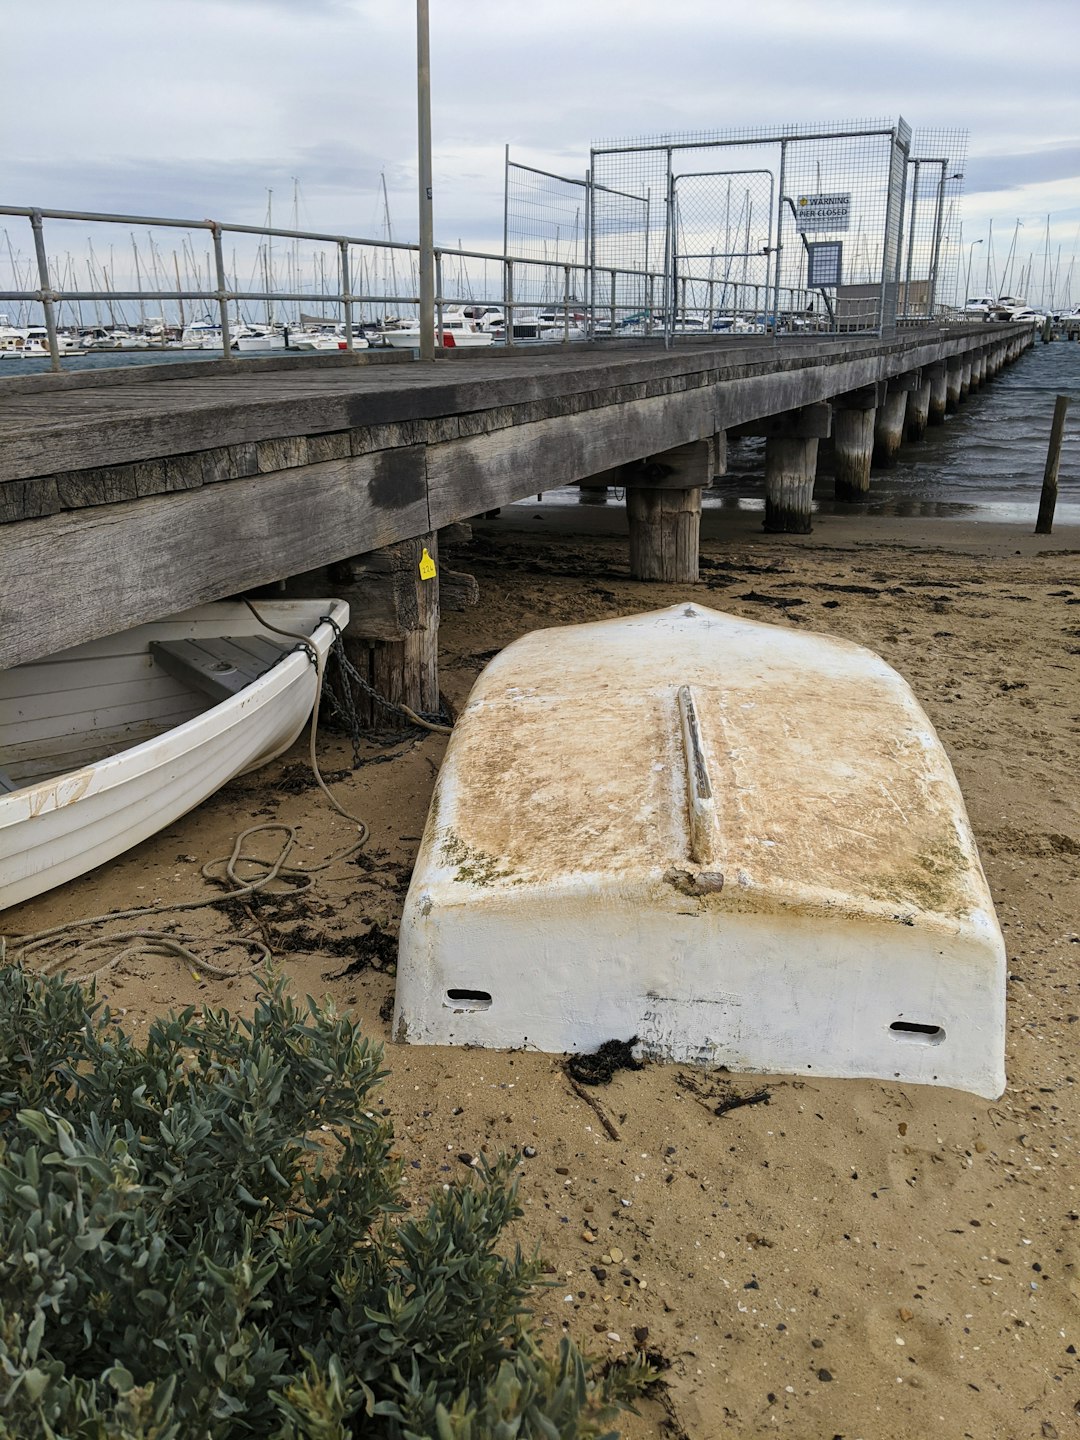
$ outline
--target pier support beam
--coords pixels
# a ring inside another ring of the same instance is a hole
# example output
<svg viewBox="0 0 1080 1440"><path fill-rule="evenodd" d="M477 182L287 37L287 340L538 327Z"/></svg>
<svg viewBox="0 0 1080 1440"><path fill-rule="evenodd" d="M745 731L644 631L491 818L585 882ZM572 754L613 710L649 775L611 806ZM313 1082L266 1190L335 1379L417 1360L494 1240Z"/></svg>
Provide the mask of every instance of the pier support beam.
<svg viewBox="0 0 1080 1440"><path fill-rule="evenodd" d="M893 465L903 439L910 398L920 383L921 372L914 371L890 380L885 398L875 411L873 450L873 464L887 468Z"/></svg>
<svg viewBox="0 0 1080 1440"><path fill-rule="evenodd" d="M972 363L971 356L968 355L963 358L960 375L960 399L961 403L969 397L971 386Z"/></svg>
<svg viewBox="0 0 1080 1440"><path fill-rule="evenodd" d="M765 532L807 534L812 531L812 500L820 439L830 435L832 423L831 407L826 404L815 404L787 414L771 417L749 429L766 437L765 473L766 495Z"/></svg>
<svg viewBox="0 0 1080 1440"><path fill-rule="evenodd" d="M425 549L429 560L438 568L438 542L436 534L428 534L331 565L328 574L334 592L350 603L350 620L345 632L345 654L371 691L393 705L405 705L417 713L437 713L440 708L437 655L440 608L440 582L437 574L428 578L429 565L421 571ZM363 687L354 683L351 699L361 727L388 731L407 728L411 722L405 716L380 703Z"/></svg>
<svg viewBox="0 0 1080 1440"><path fill-rule="evenodd" d="M580 482L578 487L579 493L579 504L585 504L602 505L606 503L609 497L609 487L604 484L597 484L593 478L586 482Z"/></svg>
<svg viewBox="0 0 1080 1440"><path fill-rule="evenodd" d="M842 395L834 400L833 431L835 498L842 501L862 501L869 492L871 464L873 455L876 411L886 401L887 393L883 383Z"/></svg>
<svg viewBox="0 0 1080 1440"><path fill-rule="evenodd" d="M947 362L946 381L946 412L951 414L956 412L960 409L962 383L963 361L958 357Z"/></svg>
<svg viewBox="0 0 1080 1440"><path fill-rule="evenodd" d="M931 426L944 424L947 406L947 363L939 362L931 366L924 368L923 375L929 379L930 391L928 413L928 422Z"/></svg>
<svg viewBox="0 0 1080 1440"><path fill-rule="evenodd" d="M766 441L766 511L763 530L772 533L810 534L812 530L812 500L819 442L818 438L774 437Z"/></svg>
<svg viewBox="0 0 1080 1440"><path fill-rule="evenodd" d="M921 441L924 437L928 423L932 383L929 375L925 370L921 376L920 383L909 392L905 422L905 439L914 442Z"/></svg>
<svg viewBox="0 0 1080 1440"><path fill-rule="evenodd" d="M721 478L727 474L728 460L728 437L725 429L715 432L710 442L710 459L711 479Z"/></svg>
<svg viewBox="0 0 1080 1440"><path fill-rule="evenodd" d="M653 455L638 463L621 467L622 481L625 485L630 545L630 569L633 579L671 583L695 583L699 577L699 546L702 489L712 480L712 446L710 440L699 440Z"/></svg>

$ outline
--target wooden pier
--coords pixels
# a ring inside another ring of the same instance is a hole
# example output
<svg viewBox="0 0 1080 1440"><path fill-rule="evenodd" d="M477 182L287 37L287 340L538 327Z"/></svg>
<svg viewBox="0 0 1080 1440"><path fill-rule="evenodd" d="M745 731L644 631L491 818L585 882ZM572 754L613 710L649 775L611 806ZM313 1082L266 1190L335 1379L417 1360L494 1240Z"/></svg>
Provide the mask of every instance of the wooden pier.
<svg viewBox="0 0 1080 1440"><path fill-rule="evenodd" d="M0 380L0 668L186 608L407 542L432 543L445 526L545 490L580 482L628 486L634 573L642 578L695 579L701 490L723 469L724 436L730 431L768 435L768 529L807 531L818 439L835 435L841 496L858 500L868 487L876 427L879 455L922 430L1032 343L1030 326L982 323L903 332L895 337L795 337L693 342L668 351L646 341L448 354L431 364L408 357L333 356L223 364L208 362Z"/></svg>

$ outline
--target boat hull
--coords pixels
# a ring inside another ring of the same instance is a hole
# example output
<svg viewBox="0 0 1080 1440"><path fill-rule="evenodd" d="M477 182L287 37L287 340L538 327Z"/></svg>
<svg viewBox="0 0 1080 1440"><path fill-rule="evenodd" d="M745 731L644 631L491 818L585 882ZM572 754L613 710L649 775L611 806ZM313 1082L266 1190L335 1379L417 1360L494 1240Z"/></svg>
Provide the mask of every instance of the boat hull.
<svg viewBox="0 0 1080 1440"><path fill-rule="evenodd" d="M656 1058L762 1072L894 1080L954 1086L991 1098L1004 1088L1005 950L958 786L933 727L903 679L872 652L831 637L799 634L686 604L661 612L531 634L509 646L480 676L450 740L405 905L400 934L394 1037L413 1042L583 1052L632 1035Z"/></svg>
<svg viewBox="0 0 1080 1440"><path fill-rule="evenodd" d="M0 909L15 905L86 873L145 840L205 800L229 780L267 762L295 741L311 712L316 692L316 671L306 650L295 650L233 696L148 739L112 755L0 797ZM204 607L127 633L147 652L150 641L262 633L245 606L231 604ZM258 608L274 624L295 628L300 605L316 613L319 602L265 602ZM49 663L86 667L100 654L103 642L93 642ZM329 623L306 626L312 642L324 660L335 635ZM325 601L321 607L341 626L348 621L348 607L341 601ZM26 708L31 702L7 699L6 705Z"/></svg>

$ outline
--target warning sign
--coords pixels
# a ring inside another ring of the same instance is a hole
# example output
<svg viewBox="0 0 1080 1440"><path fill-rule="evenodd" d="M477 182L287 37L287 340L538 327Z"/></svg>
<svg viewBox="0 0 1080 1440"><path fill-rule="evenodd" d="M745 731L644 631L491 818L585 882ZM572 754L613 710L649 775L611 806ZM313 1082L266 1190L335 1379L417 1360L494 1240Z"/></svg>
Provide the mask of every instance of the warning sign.
<svg viewBox="0 0 1080 1440"><path fill-rule="evenodd" d="M796 227L799 234L847 231L849 227L851 202L851 193L826 194L798 196L796 203Z"/></svg>

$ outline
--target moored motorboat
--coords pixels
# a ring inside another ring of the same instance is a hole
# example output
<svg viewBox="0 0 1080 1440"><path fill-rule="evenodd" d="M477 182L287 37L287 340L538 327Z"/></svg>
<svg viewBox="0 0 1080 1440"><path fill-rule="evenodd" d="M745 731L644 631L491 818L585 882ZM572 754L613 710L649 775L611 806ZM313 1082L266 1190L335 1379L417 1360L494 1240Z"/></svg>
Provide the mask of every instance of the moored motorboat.
<svg viewBox="0 0 1080 1440"><path fill-rule="evenodd" d="M271 325L264 326L241 326L233 337L232 348L240 353L267 353L275 351L282 351L287 347L283 330Z"/></svg>
<svg viewBox="0 0 1080 1440"><path fill-rule="evenodd" d="M350 348L343 328L336 326L327 326L317 329L289 330L288 335L288 348L304 352L344 352ZM363 334L354 331L351 349L362 350L369 348L369 342Z"/></svg>
<svg viewBox="0 0 1080 1440"><path fill-rule="evenodd" d="M466 315L459 309L449 309L443 313L441 328L441 343L446 349L490 346L495 338L493 333L480 329L477 321ZM418 348L420 343L420 321L414 321L392 329L385 330L383 338L385 343L394 348ZM439 343L439 325L437 320L436 329L436 343Z"/></svg>
<svg viewBox="0 0 1080 1440"><path fill-rule="evenodd" d="M239 600L206 605L0 673L0 910L64 883L133 847L203 801L233 777L262 765L294 742L312 710L318 684L312 650L325 660L337 626L347 623L348 605L331 600L257 601L259 619Z"/></svg>

